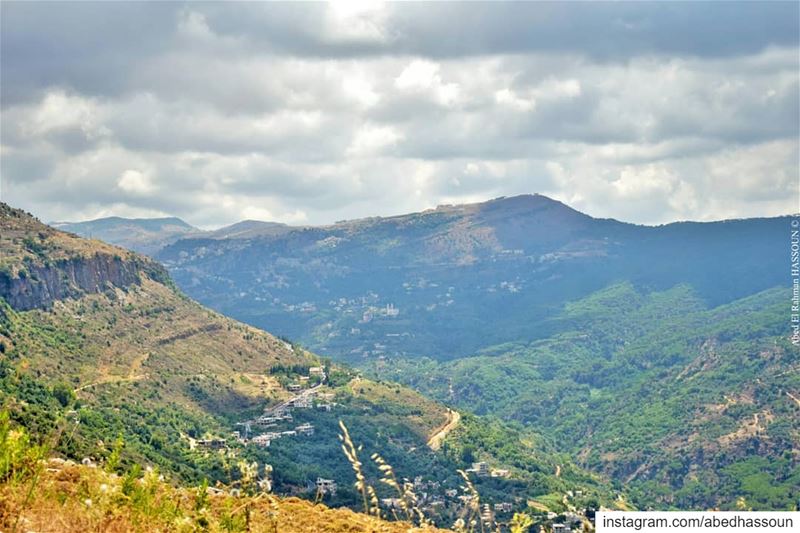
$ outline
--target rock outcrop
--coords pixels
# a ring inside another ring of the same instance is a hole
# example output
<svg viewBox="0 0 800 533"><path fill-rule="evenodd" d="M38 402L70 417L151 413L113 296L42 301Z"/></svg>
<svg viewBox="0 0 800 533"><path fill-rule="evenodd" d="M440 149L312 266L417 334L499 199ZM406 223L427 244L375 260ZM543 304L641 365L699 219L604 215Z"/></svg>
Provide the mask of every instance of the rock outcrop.
<svg viewBox="0 0 800 533"><path fill-rule="evenodd" d="M4 298L13 309L22 311L40 308L49 308L57 300L79 297L84 294L98 293L117 288L124 289L141 283L142 274L160 281L169 278L165 270L154 262L134 260L125 260L117 256L102 254L97 254L91 257L79 257L58 261L48 264L27 264L25 269L14 276L0 271L0 297Z"/></svg>

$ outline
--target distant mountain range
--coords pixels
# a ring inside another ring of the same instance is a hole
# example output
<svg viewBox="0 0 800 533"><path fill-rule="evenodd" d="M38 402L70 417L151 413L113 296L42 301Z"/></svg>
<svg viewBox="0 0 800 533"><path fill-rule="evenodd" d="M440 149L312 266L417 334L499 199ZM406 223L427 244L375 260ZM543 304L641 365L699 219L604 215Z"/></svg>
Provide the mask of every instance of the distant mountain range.
<svg viewBox="0 0 800 533"><path fill-rule="evenodd" d="M152 256L168 245L186 237L200 237L212 239L231 239L252 238L264 235L277 235L291 228L282 223L247 220L214 230L201 230L176 217L154 218L135 218L107 217L94 220L81 222L51 222L52 227L84 237L97 239L141 253Z"/></svg>
<svg viewBox="0 0 800 533"><path fill-rule="evenodd" d="M708 305L719 305L785 282L783 244L787 219L782 217L702 223L676 223L652 228L606 219L595 219L542 195L527 195L467 205L447 206L409 215L348 221L321 227L294 227L249 221L209 233L187 231L149 238L148 243L160 243L163 247L149 252L169 269L177 284L199 301L246 322L298 340L316 350L353 362L389 355L422 355L442 359L456 358L499 343L544 337L560 326L551 319L563 304L624 280L646 290L661 290L687 282ZM134 231L108 231L108 241L125 246ZM85 227L71 226L72 230L87 236ZM487 317L491 317L492 327L486 327Z"/></svg>
<svg viewBox="0 0 800 533"><path fill-rule="evenodd" d="M61 230L77 234L83 237L97 239L148 255L152 255L165 246L185 236L203 232L176 217L160 218L131 218L109 217L83 222L52 222L51 226Z"/></svg>

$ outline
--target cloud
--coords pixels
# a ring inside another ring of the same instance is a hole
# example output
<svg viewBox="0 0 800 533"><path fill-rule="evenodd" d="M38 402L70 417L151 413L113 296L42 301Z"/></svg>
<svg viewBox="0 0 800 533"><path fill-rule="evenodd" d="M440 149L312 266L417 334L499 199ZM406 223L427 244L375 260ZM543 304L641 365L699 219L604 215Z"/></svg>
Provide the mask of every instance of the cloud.
<svg viewBox="0 0 800 533"><path fill-rule="evenodd" d="M155 189L150 177L146 174L140 171L133 169L129 169L124 171L117 182L117 186L126 193L133 195L146 195L153 192Z"/></svg>
<svg viewBox="0 0 800 533"><path fill-rule="evenodd" d="M781 214L797 210L799 121L798 6L794 3L372 3L335 2L329 4L243 3L230 6L212 3L1 3L0 114L2 198L51 220L100 216L105 214L178 215L207 228L247 217L305 224L423 209L447 203L534 192L551 195L593 215L644 223Z"/></svg>

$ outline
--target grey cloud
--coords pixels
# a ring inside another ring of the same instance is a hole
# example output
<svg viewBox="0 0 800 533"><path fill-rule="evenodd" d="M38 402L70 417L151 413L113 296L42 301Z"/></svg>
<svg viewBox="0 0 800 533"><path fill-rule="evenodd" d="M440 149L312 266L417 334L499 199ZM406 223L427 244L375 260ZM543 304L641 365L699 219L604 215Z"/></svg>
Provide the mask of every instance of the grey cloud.
<svg viewBox="0 0 800 533"><path fill-rule="evenodd" d="M94 95L118 95L131 89L131 77L167 49L181 47L176 22L188 11L203 13L208 30L231 41L233 47L250 55L275 54L302 57L340 58L385 55L414 55L437 58L532 53L573 53L604 61L623 61L642 55L680 55L702 57L725 57L756 53L770 46L797 46L799 7L795 2L653 3L566 3L534 2L398 3L385 5L380 25L386 38L370 40L330 35L330 6L324 4L252 3L112 2L105 3L71 2L2 3L3 105L35 97L45 86L61 86Z"/></svg>
<svg viewBox="0 0 800 533"><path fill-rule="evenodd" d="M283 52L304 56L337 57L385 54L407 54L441 58L491 54L510 54L536 52L576 52L604 60L625 59L642 54L709 56L728 56L758 52L770 45L795 45L798 41L798 5L785 2L727 2L718 4L678 2L602 2L582 3L544 2L463 2L459 3L416 2L387 4L385 40L367 42L357 39L334 39L325 31L326 7L320 4L309 6L293 4L250 4L234 11L217 3L200 8L208 17L210 27L224 35L246 35L249 41Z"/></svg>
<svg viewBox="0 0 800 533"><path fill-rule="evenodd" d="M38 98L46 88L53 86L68 88L90 95L115 95L127 92L129 76L145 58L153 56L169 45L173 38L175 23L175 5L161 2L3 2L0 6L0 39L2 47L2 98L3 106Z"/></svg>
<svg viewBox="0 0 800 533"><path fill-rule="evenodd" d="M107 215L177 215L205 227L247 218L269 217L297 224L424 209L443 202L474 201L500 195L542 191L594 214L650 223L677 219L780 214L796 208L800 118L797 3L415 3L369 4L364 12L338 12L336 5L301 3L2 3L0 95L3 155L0 164L3 198L52 220Z"/></svg>

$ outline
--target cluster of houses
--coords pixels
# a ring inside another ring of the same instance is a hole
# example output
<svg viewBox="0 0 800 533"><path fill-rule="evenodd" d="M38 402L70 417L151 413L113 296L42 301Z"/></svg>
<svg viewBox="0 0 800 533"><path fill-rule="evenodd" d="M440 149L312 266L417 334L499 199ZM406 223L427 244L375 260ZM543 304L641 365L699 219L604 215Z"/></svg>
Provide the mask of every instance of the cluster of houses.
<svg viewBox="0 0 800 533"><path fill-rule="evenodd" d="M259 447L266 448L270 446L271 442L279 439L283 437L291 437L301 435L309 436L314 434L314 426L310 423L304 423L290 430L265 432L248 439L238 434L239 432L234 433L238 441L244 444L250 443Z"/></svg>
<svg viewBox="0 0 800 533"><path fill-rule="evenodd" d="M334 394L319 392L320 385L303 390L301 385L292 384L287 387L289 391L301 393L277 406L268 409L260 416L252 420L238 423L237 426L243 426L244 432L236 430L233 434L237 441L243 444L252 444L259 447L265 448L270 446L271 442L284 437L303 436L309 436L314 434L314 426L310 423L301 424L291 429L277 430L278 424L293 423L292 409L311 409L315 407L320 410L331 411L336 404L333 402ZM309 367L309 376L318 376L322 384L327 377L323 367ZM254 427L263 431L257 435L250 437Z"/></svg>
<svg viewBox="0 0 800 533"><path fill-rule="evenodd" d="M398 316L400 312L399 308L395 307L391 302L384 307L370 307L362 313L362 317L359 322L363 324L371 322L374 318L379 316L393 318Z"/></svg>
<svg viewBox="0 0 800 533"><path fill-rule="evenodd" d="M420 475L413 480L413 491L416 497L416 503L425 514L431 516L440 514L445 509L458 509L471 505L473 496L464 494L454 488L441 491L441 482L431 480L424 480ZM493 519L495 513L511 513L514 505L510 502L499 502L492 505L485 504L483 511L490 513ZM402 507L402 501L398 498L381 498L381 506L388 509L397 509Z"/></svg>
<svg viewBox="0 0 800 533"><path fill-rule="evenodd" d="M303 423L291 429L277 430L278 424L289 424L293 423L292 409L310 409L315 407L322 410L331 411L336 404L332 401L334 397L334 393L322 393L318 390L327 378L324 367L309 367L309 376L304 376L307 382L312 375L320 378L320 384L309 389L304 389L298 384L291 384L286 388L291 391L300 393L277 406L269 408L259 417L235 424L242 429L231 432L233 437L240 444L252 444L258 447L267 448L274 441L284 437L309 436L314 434L314 426L310 423ZM219 450L227 448L227 440L223 438L199 439L193 443L199 448L207 450ZM260 429L259 433L253 436L254 428Z"/></svg>

